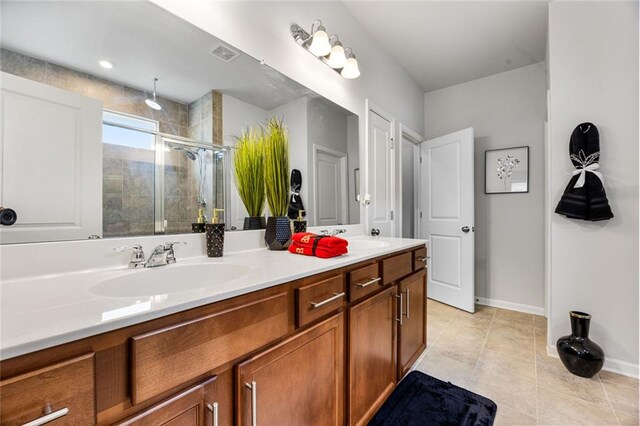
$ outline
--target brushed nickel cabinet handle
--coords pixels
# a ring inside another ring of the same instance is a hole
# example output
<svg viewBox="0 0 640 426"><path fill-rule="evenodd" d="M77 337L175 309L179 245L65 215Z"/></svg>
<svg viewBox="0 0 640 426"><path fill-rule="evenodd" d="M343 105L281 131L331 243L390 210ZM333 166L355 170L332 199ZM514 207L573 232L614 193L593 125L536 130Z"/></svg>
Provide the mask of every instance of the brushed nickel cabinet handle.
<svg viewBox="0 0 640 426"><path fill-rule="evenodd" d="M219 406L218 402L214 402L213 404L207 404L207 408L211 411L212 415L212 426L218 426L219 422L218 417Z"/></svg>
<svg viewBox="0 0 640 426"><path fill-rule="evenodd" d="M428 258L426 257L418 257L417 256L416 261L425 262L426 262Z"/></svg>
<svg viewBox="0 0 640 426"><path fill-rule="evenodd" d="M405 291L406 295L406 313L405 315L408 320L410 317L410 293L408 287Z"/></svg>
<svg viewBox="0 0 640 426"><path fill-rule="evenodd" d="M399 316L395 318L399 323L401 327L403 324L403 297L402 292L398 295L396 295L396 298L399 298Z"/></svg>
<svg viewBox="0 0 640 426"><path fill-rule="evenodd" d="M245 383L245 386L251 390L251 426L257 426L257 384L255 380L250 383Z"/></svg>
<svg viewBox="0 0 640 426"><path fill-rule="evenodd" d="M379 277L377 278L372 278L368 281L361 283L356 283L356 286L360 288L364 288L381 281L381 278Z"/></svg>
<svg viewBox="0 0 640 426"><path fill-rule="evenodd" d="M312 309L315 309L323 306L331 302L341 298L345 296L345 292L340 292L342 293L336 293L331 297L322 301L318 302L310 302Z"/></svg>
<svg viewBox="0 0 640 426"><path fill-rule="evenodd" d="M51 408L48 404L43 411L45 415L39 418L24 424L23 426L40 426L53 421L57 419L65 416L69 413L69 409L65 407L59 410L52 412Z"/></svg>

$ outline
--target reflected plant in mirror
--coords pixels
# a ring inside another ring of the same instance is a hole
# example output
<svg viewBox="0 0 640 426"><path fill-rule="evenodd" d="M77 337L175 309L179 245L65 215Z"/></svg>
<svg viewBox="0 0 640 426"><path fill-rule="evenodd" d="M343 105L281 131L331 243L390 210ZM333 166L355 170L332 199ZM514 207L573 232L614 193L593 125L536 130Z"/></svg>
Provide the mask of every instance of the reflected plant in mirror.
<svg viewBox="0 0 640 426"><path fill-rule="evenodd" d="M240 137L238 135L233 157L235 183L240 197L249 215L244 219L243 230L265 229L265 219L263 215L265 204L264 159L264 134L262 129L258 127L252 127L245 130Z"/></svg>

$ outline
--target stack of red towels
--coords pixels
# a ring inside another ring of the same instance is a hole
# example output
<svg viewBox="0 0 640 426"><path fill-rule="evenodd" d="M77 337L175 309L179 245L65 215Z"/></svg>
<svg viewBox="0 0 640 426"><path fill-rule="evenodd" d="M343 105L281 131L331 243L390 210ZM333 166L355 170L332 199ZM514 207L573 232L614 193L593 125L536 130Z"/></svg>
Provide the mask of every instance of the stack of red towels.
<svg viewBox="0 0 640 426"><path fill-rule="evenodd" d="M288 249L291 253L324 258L329 258L339 256L348 252L347 248L348 242L344 239L333 236L327 236L310 233L295 233L292 238L293 242Z"/></svg>

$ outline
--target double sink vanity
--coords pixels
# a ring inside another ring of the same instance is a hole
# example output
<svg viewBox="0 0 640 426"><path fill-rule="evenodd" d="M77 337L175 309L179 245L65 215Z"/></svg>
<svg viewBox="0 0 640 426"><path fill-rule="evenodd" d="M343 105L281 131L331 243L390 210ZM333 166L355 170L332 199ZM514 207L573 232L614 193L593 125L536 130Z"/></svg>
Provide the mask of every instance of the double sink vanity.
<svg viewBox="0 0 640 426"><path fill-rule="evenodd" d="M426 248L423 240L359 237L350 239L349 254L333 259L321 259L259 249L226 253L223 258L182 257L176 248L177 263L155 268L95 268L89 271L7 280L2 283L1 399L0 422L4 425L22 424L219 425L317 425L366 424L426 348Z"/></svg>

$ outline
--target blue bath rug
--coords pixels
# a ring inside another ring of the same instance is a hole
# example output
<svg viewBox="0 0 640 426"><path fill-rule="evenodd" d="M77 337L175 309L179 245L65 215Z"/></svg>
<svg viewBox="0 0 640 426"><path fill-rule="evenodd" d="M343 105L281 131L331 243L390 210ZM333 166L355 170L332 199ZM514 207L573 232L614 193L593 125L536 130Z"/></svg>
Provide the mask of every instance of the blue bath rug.
<svg viewBox="0 0 640 426"><path fill-rule="evenodd" d="M400 383L370 422L368 426L416 426L420 425L437 426L489 426L493 425L497 409L496 404L491 400L454 385L437 379L417 371L412 371Z"/></svg>

